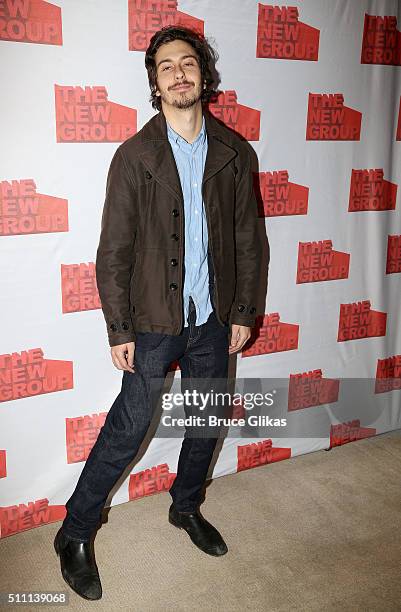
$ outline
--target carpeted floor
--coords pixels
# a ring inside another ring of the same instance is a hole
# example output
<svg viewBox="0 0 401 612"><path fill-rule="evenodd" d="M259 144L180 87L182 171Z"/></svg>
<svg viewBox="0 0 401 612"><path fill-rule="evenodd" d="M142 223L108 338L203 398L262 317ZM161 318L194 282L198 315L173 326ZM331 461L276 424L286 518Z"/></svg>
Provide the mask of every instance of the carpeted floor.
<svg viewBox="0 0 401 612"><path fill-rule="evenodd" d="M0 540L0 591L69 591L69 606L52 609L157 612L245 611L321 611L380 612L401 611L401 430L347 444L329 451L320 451L217 479L207 489L206 501L201 508L203 515L220 529L229 547L228 554L220 558L210 557L194 547L186 533L171 526L166 519L171 497L166 493L113 507L95 540L96 557L103 585L103 599L89 603L71 591L62 579L52 540L61 523L54 523ZM21 609L38 610L43 606L6 606L5 610Z"/></svg>

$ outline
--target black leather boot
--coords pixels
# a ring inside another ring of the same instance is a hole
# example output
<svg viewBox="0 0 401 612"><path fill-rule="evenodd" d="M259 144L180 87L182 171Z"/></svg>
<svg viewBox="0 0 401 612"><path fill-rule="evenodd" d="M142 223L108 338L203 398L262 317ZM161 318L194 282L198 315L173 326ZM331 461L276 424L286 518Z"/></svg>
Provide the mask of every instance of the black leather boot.
<svg viewBox="0 0 401 612"><path fill-rule="evenodd" d="M172 503L169 510L169 522L176 527L186 531L194 544L204 552L214 556L220 556L227 553L228 549L222 537L215 527L210 524L200 513L199 509L192 513L178 512Z"/></svg>
<svg viewBox="0 0 401 612"><path fill-rule="evenodd" d="M92 600L96 600L102 598L102 587L94 556L94 552L91 547L91 543L71 539L64 535L61 527L55 536L54 545L55 550L60 559L61 571L64 579L71 588L79 595L85 599Z"/></svg>

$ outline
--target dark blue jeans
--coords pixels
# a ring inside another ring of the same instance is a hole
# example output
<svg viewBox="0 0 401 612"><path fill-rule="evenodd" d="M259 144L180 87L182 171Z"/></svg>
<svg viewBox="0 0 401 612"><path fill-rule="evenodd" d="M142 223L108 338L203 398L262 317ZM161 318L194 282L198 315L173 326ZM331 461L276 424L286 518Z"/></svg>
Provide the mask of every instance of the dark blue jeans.
<svg viewBox="0 0 401 612"><path fill-rule="evenodd" d="M67 514L63 522L63 530L70 538L88 541L100 523L102 511L109 493L128 465L134 459L151 423L155 406L153 396L154 390L149 388L151 379L165 380L171 362L178 360L181 370L182 388L186 379L198 378L228 379L228 365L229 326L218 322L214 309L205 324L197 326L195 305L190 297L188 323L179 336L146 332L137 332L134 359L134 373L124 370L121 390L110 409L105 422L87 459L73 494L66 504ZM187 512L195 511L201 500L201 495L218 437L184 437L180 453L176 477L169 492L178 511Z"/></svg>

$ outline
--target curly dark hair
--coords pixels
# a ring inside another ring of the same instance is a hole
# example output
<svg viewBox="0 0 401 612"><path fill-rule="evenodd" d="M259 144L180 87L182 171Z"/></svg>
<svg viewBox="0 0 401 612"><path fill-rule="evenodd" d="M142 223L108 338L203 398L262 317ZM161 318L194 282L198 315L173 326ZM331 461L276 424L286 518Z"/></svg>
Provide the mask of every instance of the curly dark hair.
<svg viewBox="0 0 401 612"><path fill-rule="evenodd" d="M183 26L178 25L164 27L153 35L145 54L145 66L147 71L151 94L149 101L151 102L153 108L159 111L161 110L161 103L160 96L156 96L157 82L155 55L161 45L176 40L182 40L190 44L195 51L198 58L201 72L202 83L207 85L202 91L201 100L202 103L209 101L216 91L213 87L214 79L212 74L212 70L218 58L218 54L211 46L205 37L197 32Z"/></svg>

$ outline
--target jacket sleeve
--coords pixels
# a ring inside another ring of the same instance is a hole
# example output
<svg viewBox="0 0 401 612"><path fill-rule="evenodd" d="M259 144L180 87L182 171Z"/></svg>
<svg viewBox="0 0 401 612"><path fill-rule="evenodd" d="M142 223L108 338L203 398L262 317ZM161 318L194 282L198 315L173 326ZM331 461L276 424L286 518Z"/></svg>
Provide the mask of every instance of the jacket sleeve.
<svg viewBox="0 0 401 612"><path fill-rule="evenodd" d="M235 248L236 270L236 289L234 301L232 305L229 319L230 323L253 327L257 316L256 307L260 276L262 251L258 231L258 208L253 186L251 166L251 156L246 148L243 170L237 174L238 180L236 188L235 219Z"/></svg>
<svg viewBox="0 0 401 612"><path fill-rule="evenodd" d="M130 307L130 287L136 232L136 196L135 187L128 171L127 166L123 153L119 147L113 156L108 173L106 187L106 193L101 222L101 233L96 258L96 280L103 313L106 322L109 344L113 346L136 340L131 318Z"/></svg>

